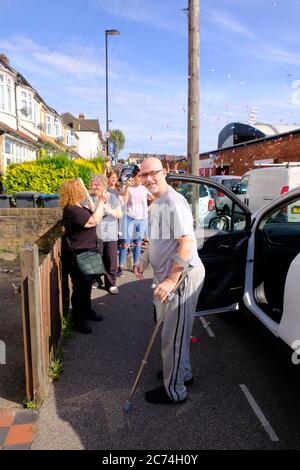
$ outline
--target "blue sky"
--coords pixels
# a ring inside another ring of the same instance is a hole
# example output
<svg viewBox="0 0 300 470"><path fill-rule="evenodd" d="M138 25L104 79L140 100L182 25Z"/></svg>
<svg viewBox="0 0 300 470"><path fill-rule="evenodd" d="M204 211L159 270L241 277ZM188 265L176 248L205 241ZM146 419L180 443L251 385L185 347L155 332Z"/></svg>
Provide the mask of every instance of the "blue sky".
<svg viewBox="0 0 300 470"><path fill-rule="evenodd" d="M122 153L123 158L130 152L186 154L187 82L187 15L182 9L187 6L187 0L54 0L0 0L0 52L8 54L11 65L23 74L49 105L60 113L68 111L76 115L83 112L87 118L99 117L101 128L105 130L105 29L119 29L122 35L109 38L109 117L112 121L111 126L123 130L127 145ZM259 108L258 120L275 124L300 123L300 95L297 90L300 85L300 59L299 36L300 4L298 0L201 0L201 79L200 144L201 152L216 149L218 132L231 121L247 122L252 106Z"/></svg>

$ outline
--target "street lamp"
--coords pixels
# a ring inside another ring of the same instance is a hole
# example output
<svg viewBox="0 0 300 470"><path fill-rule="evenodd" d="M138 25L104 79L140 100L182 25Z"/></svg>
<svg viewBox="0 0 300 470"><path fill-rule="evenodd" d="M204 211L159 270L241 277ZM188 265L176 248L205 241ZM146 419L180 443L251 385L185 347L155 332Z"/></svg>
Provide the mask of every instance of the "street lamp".
<svg viewBox="0 0 300 470"><path fill-rule="evenodd" d="M106 153L108 157L109 151L108 147L109 133L109 129L108 108L108 44L107 37L109 36L113 36L120 35L120 31L113 29L111 30L105 30L105 43L106 63Z"/></svg>

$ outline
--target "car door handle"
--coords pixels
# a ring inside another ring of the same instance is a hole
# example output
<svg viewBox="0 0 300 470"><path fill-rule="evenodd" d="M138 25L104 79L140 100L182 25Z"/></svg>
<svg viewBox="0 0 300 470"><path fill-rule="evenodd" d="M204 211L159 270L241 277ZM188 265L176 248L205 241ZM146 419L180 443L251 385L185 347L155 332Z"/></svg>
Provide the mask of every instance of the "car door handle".
<svg viewBox="0 0 300 470"><path fill-rule="evenodd" d="M285 244L281 242L278 242L274 241L267 237L267 241L271 246L280 247L285 246Z"/></svg>
<svg viewBox="0 0 300 470"><path fill-rule="evenodd" d="M220 243L218 246L218 248L222 248L227 249L231 248L232 245L230 244Z"/></svg>

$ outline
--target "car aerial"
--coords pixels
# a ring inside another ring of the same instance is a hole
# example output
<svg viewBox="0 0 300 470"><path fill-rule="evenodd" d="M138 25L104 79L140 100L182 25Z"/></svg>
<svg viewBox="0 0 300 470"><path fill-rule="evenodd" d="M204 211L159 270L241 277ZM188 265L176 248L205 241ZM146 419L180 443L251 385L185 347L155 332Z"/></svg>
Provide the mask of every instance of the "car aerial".
<svg viewBox="0 0 300 470"><path fill-rule="evenodd" d="M193 211L195 231L199 236L197 237L198 251L206 270L205 282L198 300L196 316L201 316L237 310L243 304L269 330L293 349L300 345L300 311L298 305L298 293L300 277L300 220L296 217L291 217L287 215L300 213L300 186L279 197L252 214L247 206L227 188L209 179L193 176L168 175L167 182L176 189L183 185L187 186L185 195ZM194 196L200 193L203 184L206 188L224 192L231 202L230 212L226 215L222 214L211 219L207 228L200 232L197 213L198 199Z"/></svg>

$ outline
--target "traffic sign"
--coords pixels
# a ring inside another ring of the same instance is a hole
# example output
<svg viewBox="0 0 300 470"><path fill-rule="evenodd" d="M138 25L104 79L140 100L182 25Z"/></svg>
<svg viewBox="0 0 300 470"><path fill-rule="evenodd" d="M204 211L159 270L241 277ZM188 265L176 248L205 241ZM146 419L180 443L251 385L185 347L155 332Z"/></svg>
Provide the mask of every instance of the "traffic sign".
<svg viewBox="0 0 300 470"><path fill-rule="evenodd" d="M108 142L108 148L109 154L110 156L114 156L115 152L115 145L114 141L110 140Z"/></svg>

